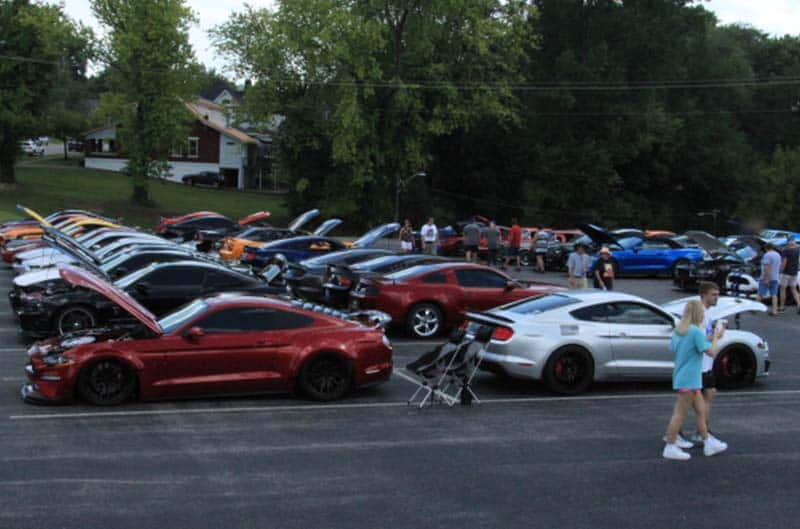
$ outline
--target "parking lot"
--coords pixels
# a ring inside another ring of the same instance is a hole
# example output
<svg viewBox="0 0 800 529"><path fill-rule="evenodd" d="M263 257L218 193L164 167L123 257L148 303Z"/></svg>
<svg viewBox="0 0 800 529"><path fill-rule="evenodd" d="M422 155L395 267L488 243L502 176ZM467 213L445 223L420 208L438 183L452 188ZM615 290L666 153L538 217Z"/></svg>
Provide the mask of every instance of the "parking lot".
<svg viewBox="0 0 800 529"><path fill-rule="evenodd" d="M579 397L557 397L535 384L481 374L474 387L483 402L478 406L415 410L404 404L415 388L401 368L438 342L411 341L393 335L395 374L390 382L324 406L287 396L134 403L114 408L98 408L79 403L60 406L32 406L18 398L26 356L6 298L12 276L9 269L0 267L0 487L0 528L76 527L372 527L617 527L795 527L800 465L800 362L797 345L799 316L792 311L778 317L746 315L741 326L766 338L771 346L772 374L746 390L720 393L712 415L711 429L731 446L723 455L705 459L697 449L686 464L661 459L662 438L674 402L669 384L599 384ZM666 280L621 279L616 287L660 303L683 295ZM567 283L561 275L522 273L521 278Z"/></svg>

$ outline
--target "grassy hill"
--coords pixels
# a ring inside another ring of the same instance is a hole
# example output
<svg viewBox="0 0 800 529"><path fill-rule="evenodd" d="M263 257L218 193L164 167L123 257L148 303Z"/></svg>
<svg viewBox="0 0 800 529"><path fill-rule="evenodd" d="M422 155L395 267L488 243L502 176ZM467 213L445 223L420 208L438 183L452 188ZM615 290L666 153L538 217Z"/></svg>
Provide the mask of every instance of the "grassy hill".
<svg viewBox="0 0 800 529"><path fill-rule="evenodd" d="M0 190L0 222L21 216L14 206L19 203L29 207L45 215L55 210L69 208L87 209L121 219L127 225L153 229L160 216L169 216L201 210L213 210L237 220L255 211L266 210L272 213L271 222L281 226L287 219L287 210L282 197L260 193L190 187L185 185L162 181L150 182L149 190L153 207L134 206L128 201L133 187L129 178L117 173L79 168L75 159L65 160L56 156L22 161L17 167L17 187Z"/></svg>

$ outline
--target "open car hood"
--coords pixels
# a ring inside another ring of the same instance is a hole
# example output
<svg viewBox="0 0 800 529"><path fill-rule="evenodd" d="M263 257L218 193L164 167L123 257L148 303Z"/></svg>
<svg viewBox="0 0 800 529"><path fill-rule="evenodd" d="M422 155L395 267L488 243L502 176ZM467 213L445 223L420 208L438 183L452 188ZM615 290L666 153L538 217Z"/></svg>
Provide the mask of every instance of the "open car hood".
<svg viewBox="0 0 800 529"><path fill-rule="evenodd" d="M688 231L684 234L696 242L704 250L710 253L726 253L728 254L732 253L726 245L709 233L701 231Z"/></svg>
<svg viewBox="0 0 800 529"><path fill-rule="evenodd" d="M317 209L312 209L300 215L292 221L290 223L287 228L292 231L297 231L301 227L320 214L320 211Z"/></svg>
<svg viewBox="0 0 800 529"><path fill-rule="evenodd" d="M618 240L613 236L603 229L593 224L582 224L577 227L585 234L595 242L602 245L614 244L619 245Z"/></svg>
<svg viewBox="0 0 800 529"><path fill-rule="evenodd" d="M708 314L711 321L731 317L744 312L766 312L766 306L762 303L744 298L725 296L718 297L717 305L708 309ZM682 317L684 308L688 301L695 299L700 299L696 296L691 296L666 303L661 306L664 310L674 315L679 319Z"/></svg>
<svg viewBox="0 0 800 529"><path fill-rule="evenodd" d="M353 242L351 246L353 248L365 248L370 246L375 243L379 239L385 237L399 230L400 228L400 224L395 222L391 222L372 229Z"/></svg>
<svg viewBox="0 0 800 529"><path fill-rule="evenodd" d="M49 222L36 212L24 206L18 204L16 207L17 209L38 222L43 226L48 227L53 227Z"/></svg>
<svg viewBox="0 0 800 529"><path fill-rule="evenodd" d="M36 284L60 278L58 269L55 267L50 267L39 271L24 273L14 278L13 283L16 287L24 288Z"/></svg>
<svg viewBox="0 0 800 529"><path fill-rule="evenodd" d="M43 239L45 239L64 251L88 263L95 265L99 265L100 261L95 254L73 238L64 234L60 230L53 228L45 227Z"/></svg>
<svg viewBox="0 0 800 529"><path fill-rule="evenodd" d="M140 304L126 292L88 272L75 266L60 264L58 267L61 278L66 282L74 286L86 288L94 291L105 297L129 313L155 333L159 334L163 332L154 315Z"/></svg>
<svg viewBox="0 0 800 529"><path fill-rule="evenodd" d="M239 220L237 224L244 226L262 221L268 218L272 214L268 211L260 211L251 214Z"/></svg>
<svg viewBox="0 0 800 529"><path fill-rule="evenodd" d="M312 234L316 236L325 236L331 231L338 226L344 222L340 219L336 218L332 218L327 220L320 225Z"/></svg>

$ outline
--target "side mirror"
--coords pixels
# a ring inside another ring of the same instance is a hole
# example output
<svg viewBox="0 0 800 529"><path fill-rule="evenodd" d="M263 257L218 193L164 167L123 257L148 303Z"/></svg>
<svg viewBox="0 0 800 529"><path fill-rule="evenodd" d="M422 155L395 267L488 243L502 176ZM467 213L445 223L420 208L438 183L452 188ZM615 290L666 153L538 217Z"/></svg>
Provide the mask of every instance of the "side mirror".
<svg viewBox="0 0 800 529"><path fill-rule="evenodd" d="M192 341L196 341L205 336L205 332L203 328L199 327L193 327L186 331L182 336L187 339Z"/></svg>
<svg viewBox="0 0 800 529"><path fill-rule="evenodd" d="M518 284L513 280L509 280L506 282L505 289L506 290L512 290L515 288L517 288Z"/></svg>

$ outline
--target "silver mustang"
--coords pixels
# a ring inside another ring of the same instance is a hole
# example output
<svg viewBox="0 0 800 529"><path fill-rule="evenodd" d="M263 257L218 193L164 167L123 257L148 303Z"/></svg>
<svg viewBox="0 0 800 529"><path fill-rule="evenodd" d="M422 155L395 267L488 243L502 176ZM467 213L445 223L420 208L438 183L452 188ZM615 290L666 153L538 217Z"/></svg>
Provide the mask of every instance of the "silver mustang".
<svg viewBox="0 0 800 529"><path fill-rule="evenodd" d="M467 313L467 333L474 333L480 325L496 326L493 337L482 358L481 367L487 371L519 378L542 380L553 392L573 394L585 391L593 381L628 380L671 380L673 368L673 355L670 349L671 336L689 297L660 306L633 295L589 289L565 292L525 299L480 313ZM752 384L756 378L768 374L770 362L767 341L752 333L739 329L739 315L744 312L762 312L766 310L763 304L742 298L720 297L717 305L709 310L711 321L733 319L719 344L719 353L715 360L714 369L718 387L734 388Z"/></svg>

